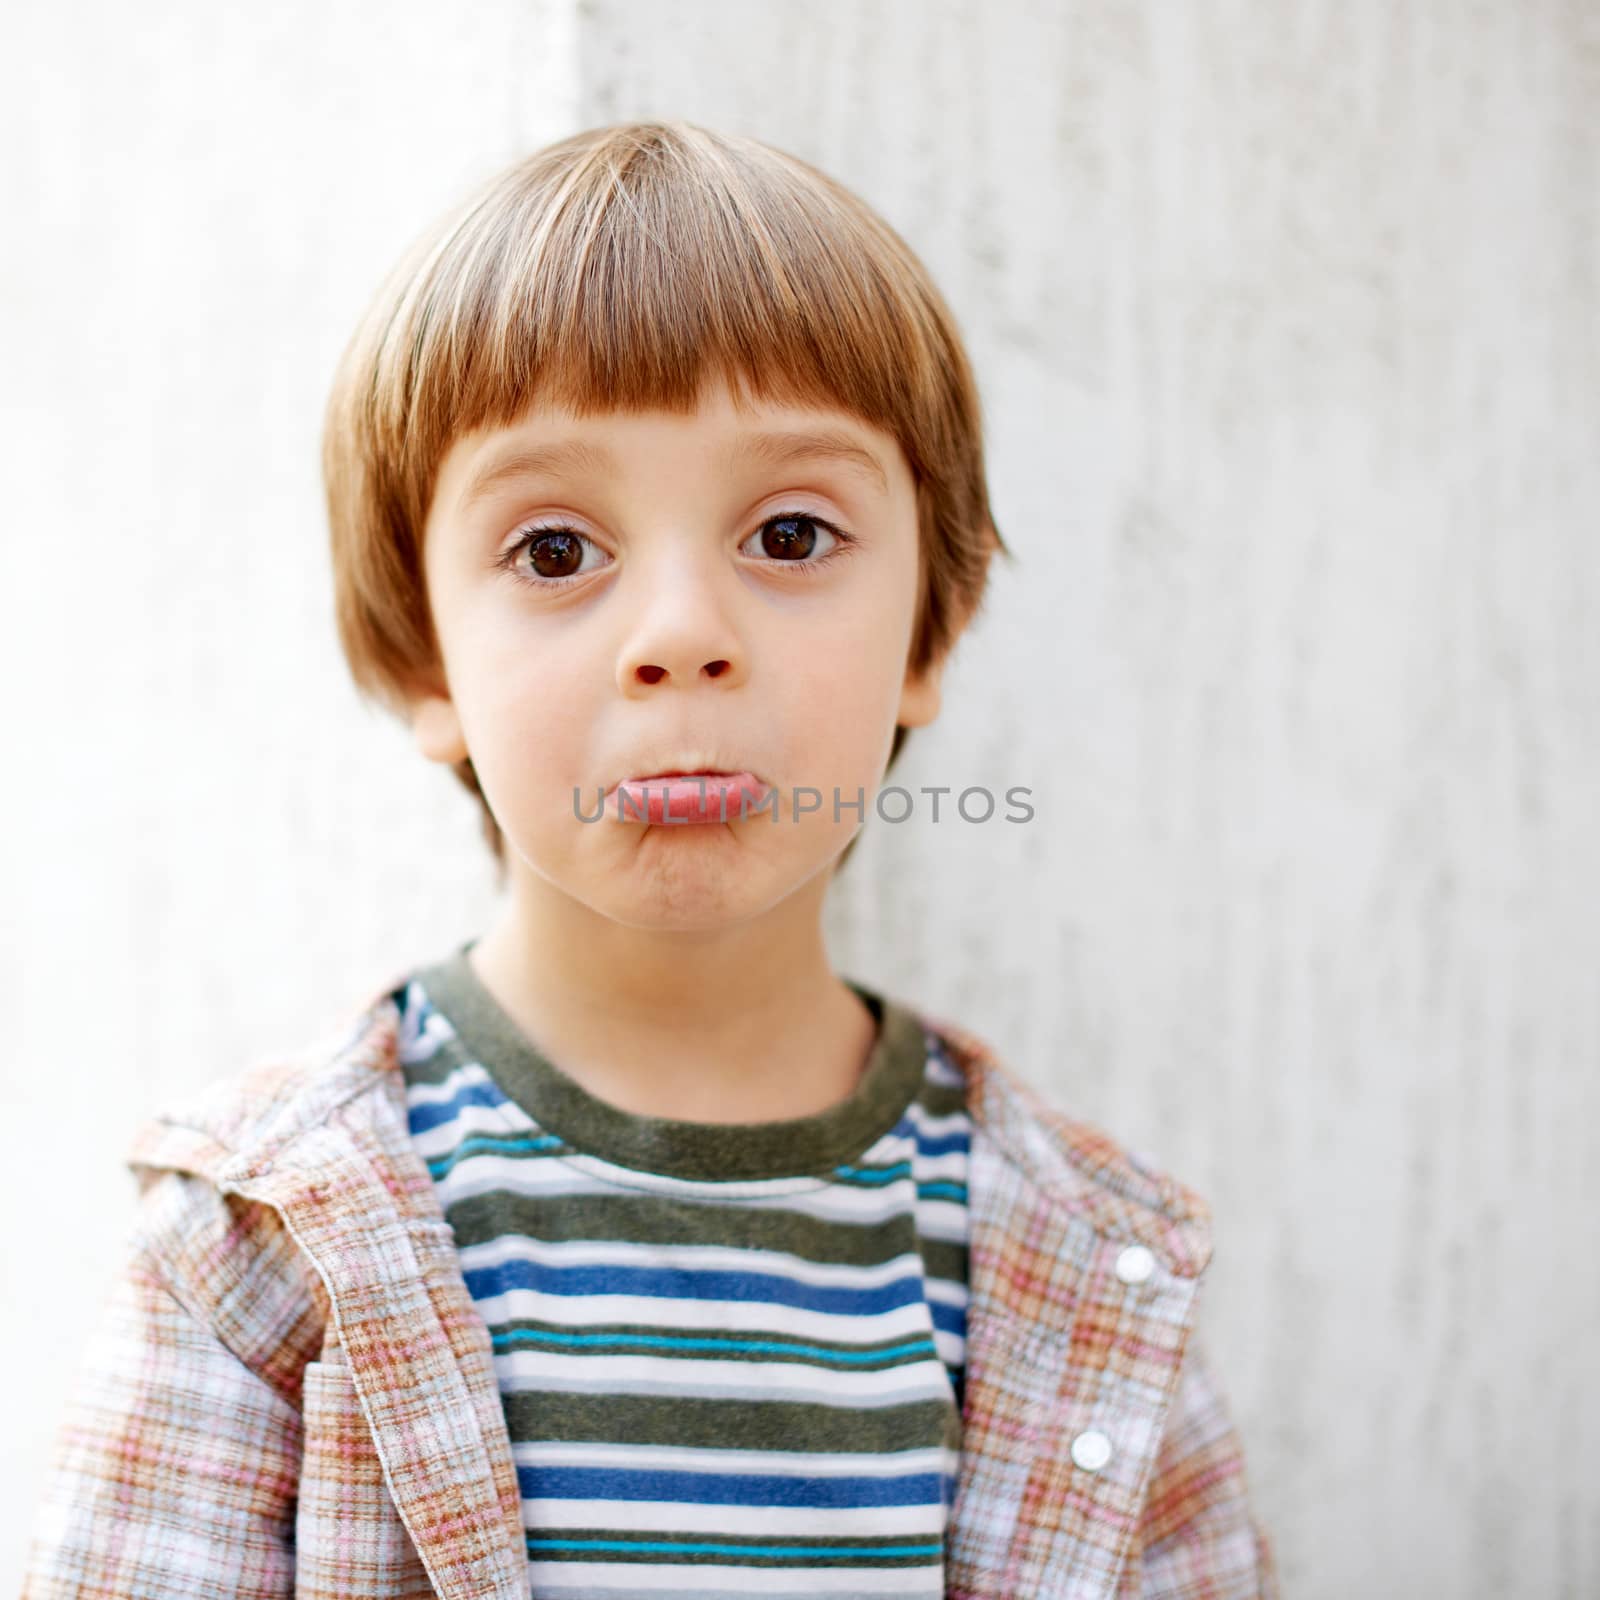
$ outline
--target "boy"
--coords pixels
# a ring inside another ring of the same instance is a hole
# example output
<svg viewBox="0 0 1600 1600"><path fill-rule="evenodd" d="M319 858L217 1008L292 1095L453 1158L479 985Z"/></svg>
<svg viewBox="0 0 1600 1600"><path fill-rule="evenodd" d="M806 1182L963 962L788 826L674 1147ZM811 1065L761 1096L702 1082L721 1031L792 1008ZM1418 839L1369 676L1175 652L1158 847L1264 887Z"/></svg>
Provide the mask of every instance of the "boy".
<svg viewBox="0 0 1600 1600"><path fill-rule="evenodd" d="M379 987L340 1037L226 1080L135 1138L141 1205L128 1263L93 1340L40 1509L25 1596L219 1596L1272 1596L1272 1554L1248 1507L1241 1451L1193 1330L1212 1237L1200 1197L1044 1102L963 1029L832 974L820 930L822 898L907 730L933 721L948 653L977 610L999 537L988 509L975 384L947 308L906 245L853 195L780 151L682 123L634 123L567 138L496 178L401 262L344 356L329 411L325 457L341 641L359 688L407 720L420 750L470 789L508 894L489 932Z"/></svg>

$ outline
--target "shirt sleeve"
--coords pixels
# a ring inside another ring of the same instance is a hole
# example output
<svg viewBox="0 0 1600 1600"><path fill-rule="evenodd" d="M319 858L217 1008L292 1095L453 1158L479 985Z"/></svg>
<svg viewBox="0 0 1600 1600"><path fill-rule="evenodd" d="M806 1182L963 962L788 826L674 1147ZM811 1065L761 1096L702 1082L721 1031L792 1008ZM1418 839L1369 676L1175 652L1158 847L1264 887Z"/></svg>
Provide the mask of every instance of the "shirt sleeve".
<svg viewBox="0 0 1600 1600"><path fill-rule="evenodd" d="M293 1596L295 1581L294 1525L301 1438L296 1357L312 1334L314 1305L284 1269L292 1252L270 1209L225 1196L202 1179L171 1171L145 1184L137 1225L81 1358L35 1516L21 1600L100 1600L137 1595L144 1600L256 1600Z"/></svg>
<svg viewBox="0 0 1600 1600"><path fill-rule="evenodd" d="M1192 1328L1181 1373L1155 1463L1134 1547L1116 1600L1184 1600L1203 1595L1209 1600L1281 1600L1274 1550L1249 1501L1242 1447L1198 1330Z"/></svg>

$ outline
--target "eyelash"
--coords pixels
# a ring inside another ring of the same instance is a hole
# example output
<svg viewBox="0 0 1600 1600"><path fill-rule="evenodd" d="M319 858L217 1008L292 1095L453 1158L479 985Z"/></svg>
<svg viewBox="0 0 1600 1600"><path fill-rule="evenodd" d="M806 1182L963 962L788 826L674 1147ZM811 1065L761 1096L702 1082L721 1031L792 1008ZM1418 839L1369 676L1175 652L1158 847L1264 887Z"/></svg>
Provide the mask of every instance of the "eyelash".
<svg viewBox="0 0 1600 1600"><path fill-rule="evenodd" d="M518 568L517 563L521 553L541 536L552 534L567 534L580 539L589 538L578 530L562 524L532 525L521 529L511 544L495 561L495 568L509 572L516 581L551 590L569 587L585 574L574 574L554 580ZM812 523L830 533L837 543L822 556L791 561L768 560L763 563L779 568L797 569L801 573L812 574L847 552L856 542L855 537L832 523L814 514L801 511L780 511L763 520L753 532L759 533L768 526L779 521L803 521Z"/></svg>

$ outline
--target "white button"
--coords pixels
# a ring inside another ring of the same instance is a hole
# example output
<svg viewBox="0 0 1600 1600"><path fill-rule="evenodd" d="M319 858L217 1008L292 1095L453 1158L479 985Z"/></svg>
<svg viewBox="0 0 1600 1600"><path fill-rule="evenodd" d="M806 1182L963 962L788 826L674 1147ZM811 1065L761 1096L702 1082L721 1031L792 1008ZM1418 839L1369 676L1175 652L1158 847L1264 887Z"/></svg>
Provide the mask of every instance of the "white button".
<svg viewBox="0 0 1600 1600"><path fill-rule="evenodd" d="M1130 1245L1121 1251L1117 1259L1115 1271L1119 1279L1126 1284L1139 1284L1147 1280L1154 1270L1155 1262L1152 1252L1142 1245Z"/></svg>
<svg viewBox="0 0 1600 1600"><path fill-rule="evenodd" d="M1079 1467L1088 1472L1099 1472L1111 1458L1111 1444L1106 1435L1098 1430L1088 1430L1078 1435L1073 1441L1071 1447L1072 1458Z"/></svg>

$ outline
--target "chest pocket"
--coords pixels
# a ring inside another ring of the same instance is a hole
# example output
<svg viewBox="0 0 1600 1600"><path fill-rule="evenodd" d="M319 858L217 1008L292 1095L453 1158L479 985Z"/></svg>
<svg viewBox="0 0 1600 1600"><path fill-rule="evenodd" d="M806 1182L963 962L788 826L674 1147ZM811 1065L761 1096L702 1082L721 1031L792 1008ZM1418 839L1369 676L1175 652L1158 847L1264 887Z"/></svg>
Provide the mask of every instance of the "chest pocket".
<svg viewBox="0 0 1600 1600"><path fill-rule="evenodd" d="M335 1346L325 1353L329 1358L306 1365L302 1398L303 1448L296 1520L296 1600L347 1600L364 1595L396 1600L426 1600L436 1594L388 1490L377 1451L344 1357Z"/></svg>

